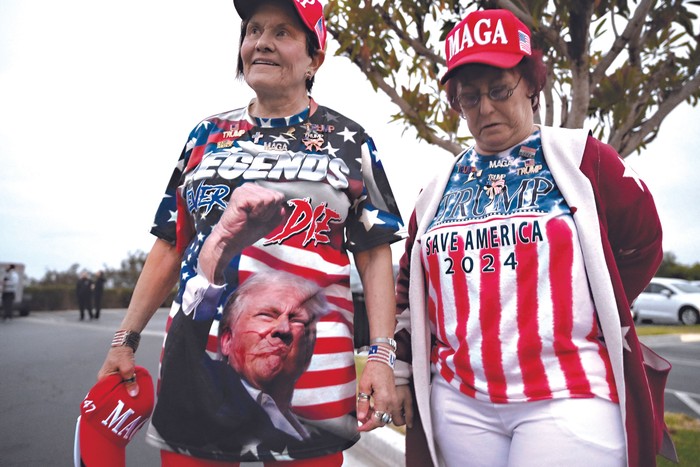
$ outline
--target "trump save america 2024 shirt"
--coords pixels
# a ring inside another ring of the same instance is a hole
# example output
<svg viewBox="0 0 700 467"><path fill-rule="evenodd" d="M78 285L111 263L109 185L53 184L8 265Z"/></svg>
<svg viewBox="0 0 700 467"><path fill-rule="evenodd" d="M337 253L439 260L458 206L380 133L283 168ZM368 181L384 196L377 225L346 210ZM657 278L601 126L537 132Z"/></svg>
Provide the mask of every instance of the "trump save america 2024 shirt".
<svg viewBox="0 0 700 467"><path fill-rule="evenodd" d="M429 315L433 334L438 338L432 359L439 373L451 384L469 396L499 403L557 398L597 396L616 401L617 397L606 350L599 340L599 332L572 213L557 187L542 154L540 137L537 131L523 143L496 155L480 155L473 148L467 151L455 167L435 217L421 240L423 261L427 280Z"/></svg>

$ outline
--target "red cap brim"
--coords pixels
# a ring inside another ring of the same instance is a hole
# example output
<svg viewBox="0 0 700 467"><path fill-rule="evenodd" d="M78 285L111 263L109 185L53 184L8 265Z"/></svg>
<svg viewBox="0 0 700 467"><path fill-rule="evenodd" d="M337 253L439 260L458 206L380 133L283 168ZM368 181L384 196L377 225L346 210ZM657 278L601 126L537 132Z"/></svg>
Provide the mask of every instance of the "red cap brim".
<svg viewBox="0 0 700 467"><path fill-rule="evenodd" d="M487 65L499 68L506 69L513 68L522 60L525 55L521 54L501 52L486 51L481 53L474 53L463 58L452 65L450 70L441 78L440 83L444 85L459 69L461 66L471 64L478 64Z"/></svg>
<svg viewBox="0 0 700 467"><path fill-rule="evenodd" d="M233 2L236 9L241 19L246 20L251 16L255 3L249 1L241 0L234 0Z"/></svg>

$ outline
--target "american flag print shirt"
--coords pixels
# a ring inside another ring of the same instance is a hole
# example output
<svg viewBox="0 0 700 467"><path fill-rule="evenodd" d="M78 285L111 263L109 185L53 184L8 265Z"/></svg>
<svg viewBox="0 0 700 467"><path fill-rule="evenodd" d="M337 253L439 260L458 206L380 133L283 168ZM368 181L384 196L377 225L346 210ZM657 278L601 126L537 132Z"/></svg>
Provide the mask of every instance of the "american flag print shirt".
<svg viewBox="0 0 700 467"><path fill-rule="evenodd" d="M171 311L168 328L177 317L185 319L180 303L188 281L197 275L197 258L202 245L220 218L234 190L245 183L256 183L283 192L291 214L268 234L233 259L224 273L226 285L209 331L206 354L212 361L221 360L217 345L218 325L225 301L247 277L278 268L316 282L324 291L331 311L316 324L317 337L310 366L296 383L292 403L292 412L303 421L312 438L307 442L279 449L263 443L243 446L239 452L177 438L183 432L176 427L150 426L149 440L160 447L200 457L231 461L278 460L320 456L345 449L358 440L355 400L356 391L353 336L353 303L350 288L350 264L348 252L360 251L401 240L403 228L401 217L375 144L360 125L329 108L318 106L312 101L311 108L289 118L259 119L247 114L247 107L206 118L191 132L156 215L153 234L179 246L184 251L178 295ZM168 346L188 339L167 333L161 364L161 392L169 383L165 368L170 368ZM161 411L178 411L181 407L160 407ZM184 427L188 421L184 416L181 422Z"/></svg>
<svg viewBox="0 0 700 467"><path fill-rule="evenodd" d="M431 330L436 339L432 360L436 370L452 385L468 396L497 403L597 396L617 402L617 397L607 352L601 341L576 229L572 216L576 209L568 206L556 185L542 154L540 135L538 130L521 144L496 155L479 155L472 147L457 163L432 223L421 238L422 258L428 295L428 308Z"/></svg>

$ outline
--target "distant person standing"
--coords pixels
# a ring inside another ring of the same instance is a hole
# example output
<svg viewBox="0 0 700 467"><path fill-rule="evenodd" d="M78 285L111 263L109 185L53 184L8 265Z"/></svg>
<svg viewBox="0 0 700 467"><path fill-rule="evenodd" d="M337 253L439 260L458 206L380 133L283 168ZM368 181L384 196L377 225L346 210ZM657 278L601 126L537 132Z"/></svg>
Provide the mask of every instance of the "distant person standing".
<svg viewBox="0 0 700 467"><path fill-rule="evenodd" d="M84 320L86 310L90 319L93 319L92 306L92 281L88 276L87 272L83 272L77 282L76 289L79 311L80 309L80 320Z"/></svg>
<svg viewBox="0 0 700 467"><path fill-rule="evenodd" d="M102 298L104 287L105 279L103 271L99 270L96 275L93 286L93 292L94 318L99 320L102 304Z"/></svg>
<svg viewBox="0 0 700 467"><path fill-rule="evenodd" d="M16 272L14 264L10 264L7 268L3 280L2 296L3 318L3 322L9 318L12 318L12 309L19 284L19 276Z"/></svg>

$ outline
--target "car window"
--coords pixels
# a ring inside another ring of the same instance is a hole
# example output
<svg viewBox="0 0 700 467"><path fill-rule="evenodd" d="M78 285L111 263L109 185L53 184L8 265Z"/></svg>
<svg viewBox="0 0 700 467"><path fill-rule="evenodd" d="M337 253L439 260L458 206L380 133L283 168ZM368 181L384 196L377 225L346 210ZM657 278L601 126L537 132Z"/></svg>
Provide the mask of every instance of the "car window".
<svg viewBox="0 0 700 467"><path fill-rule="evenodd" d="M687 283L680 282L678 283L674 283L673 285L682 292L687 293L700 293L700 288L691 284Z"/></svg>
<svg viewBox="0 0 700 467"><path fill-rule="evenodd" d="M660 294L662 289L662 286L658 284L654 283L650 283L648 287L648 293Z"/></svg>

